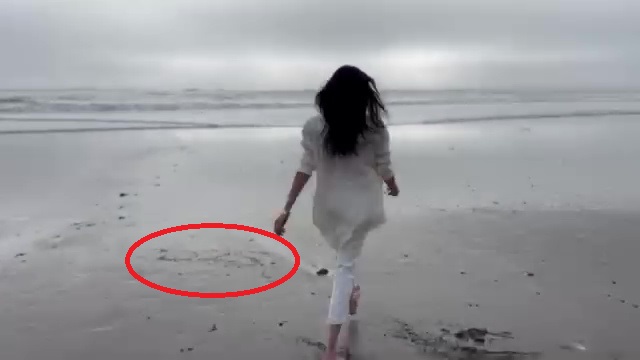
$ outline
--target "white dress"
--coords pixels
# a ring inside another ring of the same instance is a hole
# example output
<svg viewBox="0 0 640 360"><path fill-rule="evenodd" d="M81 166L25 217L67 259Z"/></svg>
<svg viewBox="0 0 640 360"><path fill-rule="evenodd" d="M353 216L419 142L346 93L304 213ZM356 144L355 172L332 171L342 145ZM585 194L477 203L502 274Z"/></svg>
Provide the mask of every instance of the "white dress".
<svg viewBox="0 0 640 360"><path fill-rule="evenodd" d="M358 155L343 157L331 157L324 151L323 140L324 119L319 115L307 121L303 127L301 144L304 150L299 171L310 175L315 171L317 175L313 207L313 222L331 247L336 250L345 250L351 252L353 256L359 256L366 233L385 222L383 191L383 180L393 176L391 165L389 145L389 134L386 127L366 135L358 145Z"/></svg>

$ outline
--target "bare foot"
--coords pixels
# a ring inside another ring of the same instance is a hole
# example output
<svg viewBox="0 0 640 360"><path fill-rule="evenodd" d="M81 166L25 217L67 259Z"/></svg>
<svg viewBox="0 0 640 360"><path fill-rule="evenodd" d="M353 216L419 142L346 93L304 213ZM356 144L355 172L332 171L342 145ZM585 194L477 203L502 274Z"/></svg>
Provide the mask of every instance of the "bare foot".
<svg viewBox="0 0 640 360"><path fill-rule="evenodd" d="M347 360L352 358L352 356L357 350L359 343L359 324L357 320L351 319L353 320L349 320L348 325L346 331L342 340L342 345L340 346L340 350L339 354Z"/></svg>
<svg viewBox="0 0 640 360"><path fill-rule="evenodd" d="M335 350L331 351L330 350L326 350L322 357L322 360L338 360L337 353Z"/></svg>

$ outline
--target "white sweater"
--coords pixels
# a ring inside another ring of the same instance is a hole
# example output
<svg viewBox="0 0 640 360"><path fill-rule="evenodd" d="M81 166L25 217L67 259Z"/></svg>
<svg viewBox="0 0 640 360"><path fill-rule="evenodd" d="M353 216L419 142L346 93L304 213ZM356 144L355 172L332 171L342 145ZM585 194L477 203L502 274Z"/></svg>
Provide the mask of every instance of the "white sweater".
<svg viewBox="0 0 640 360"><path fill-rule="evenodd" d="M358 155L343 157L332 157L324 151L323 140L324 119L317 115L306 122L302 131L302 140L303 154L299 171L310 175L315 171L318 176L313 208L313 221L331 247L337 250L356 231L369 231L385 222L382 181L394 176L391 166L388 131L386 127L367 135L358 145Z"/></svg>

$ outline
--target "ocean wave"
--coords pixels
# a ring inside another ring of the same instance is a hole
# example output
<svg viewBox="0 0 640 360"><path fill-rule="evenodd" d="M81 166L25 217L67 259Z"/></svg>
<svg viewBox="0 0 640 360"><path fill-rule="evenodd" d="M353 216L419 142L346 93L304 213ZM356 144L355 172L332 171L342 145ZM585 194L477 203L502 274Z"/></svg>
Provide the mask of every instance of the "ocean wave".
<svg viewBox="0 0 640 360"><path fill-rule="evenodd" d="M29 104L34 102L35 101L31 98L27 96L11 96L7 97L0 97L0 104Z"/></svg>
<svg viewBox="0 0 640 360"><path fill-rule="evenodd" d="M435 124L458 123L480 122L487 121L523 120L548 119L564 118L585 117L621 116L640 116L640 110L595 110L591 111L575 111L544 113L531 113L511 114L470 117L465 117L445 118L425 120L420 123L422 124Z"/></svg>
<svg viewBox="0 0 640 360"><path fill-rule="evenodd" d="M130 112L166 112L189 111L291 109L313 108L313 92L240 92L220 91L210 92L198 89L186 89L180 92L162 91L103 91L87 90L83 91L35 92L10 93L5 96L0 92L0 113L107 113ZM384 100L389 107L433 106L498 105L538 104L549 103L557 104L602 103L640 103L640 92L626 93L550 93L471 91L435 91L415 92L394 91L384 94Z"/></svg>
<svg viewBox="0 0 640 360"><path fill-rule="evenodd" d="M146 112L159 111L163 112L176 111L191 111L249 109L259 110L264 109L288 109L313 107L309 103L297 102L282 103L274 102L255 103L217 102L173 103L104 103L106 102L94 103L61 102L41 103L22 103L16 102L12 103L6 102L15 106L8 107L0 107L0 112L9 113L87 113L96 112L100 113L107 112Z"/></svg>
<svg viewBox="0 0 640 360"><path fill-rule="evenodd" d="M67 119L37 118L22 118L0 117L0 122L37 122L54 124L54 128L44 129L32 129L0 130L0 135L21 134L56 133L94 132L113 131L146 130L193 129L209 129L224 128L228 129L239 128L299 128L303 124L287 124L269 123L265 124L251 123L240 123L234 124L230 123L166 121L146 120L106 119ZM640 110L630 111L623 111L609 110L607 111L582 111L547 113L529 113L502 115L470 117L442 118L436 118L419 122L392 123L393 126L423 125L467 123L489 121L503 121L529 119L527 120L558 118L596 117L607 116L640 116ZM91 126L66 128L55 128L55 123L71 123L90 124Z"/></svg>

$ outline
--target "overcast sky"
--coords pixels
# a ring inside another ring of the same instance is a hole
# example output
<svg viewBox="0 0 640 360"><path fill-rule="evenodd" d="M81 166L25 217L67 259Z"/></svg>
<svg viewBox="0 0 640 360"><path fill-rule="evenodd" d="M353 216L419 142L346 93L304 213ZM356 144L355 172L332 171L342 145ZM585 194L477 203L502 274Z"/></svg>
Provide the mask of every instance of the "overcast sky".
<svg viewBox="0 0 640 360"><path fill-rule="evenodd" d="M640 0L276 0L0 0L0 88L45 87L198 87L244 89L285 89L314 88L321 84L336 66L346 63L358 65L376 77L384 88L500 87L507 86L640 86Z"/></svg>

